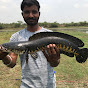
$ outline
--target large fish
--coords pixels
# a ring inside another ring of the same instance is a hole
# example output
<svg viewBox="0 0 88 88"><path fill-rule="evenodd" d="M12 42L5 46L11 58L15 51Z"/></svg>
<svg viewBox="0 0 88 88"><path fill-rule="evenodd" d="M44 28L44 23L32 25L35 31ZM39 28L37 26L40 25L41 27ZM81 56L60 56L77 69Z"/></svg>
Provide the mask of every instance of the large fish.
<svg viewBox="0 0 88 88"><path fill-rule="evenodd" d="M29 41L23 41L15 42L5 43L1 45L5 48L5 52L10 52L21 53L25 53L26 51L27 55L26 55L27 57L29 52L30 54L34 52L41 51L39 50L45 49L48 44L56 44L60 51L60 53L62 53L70 57L74 57L74 54L76 56L76 60L80 63L85 62L87 60L88 54L88 49L86 48L81 48L81 49L77 46L79 46L76 42L75 43L71 41L68 39L60 37L56 36L58 37L54 36L49 36L51 37L47 36L45 37L37 38L33 40L33 39ZM81 41L80 45L81 47L81 44L83 44ZM52 31L51 35L53 33ZM78 39L77 39L78 41L80 40ZM75 41L77 40L73 40Z"/></svg>

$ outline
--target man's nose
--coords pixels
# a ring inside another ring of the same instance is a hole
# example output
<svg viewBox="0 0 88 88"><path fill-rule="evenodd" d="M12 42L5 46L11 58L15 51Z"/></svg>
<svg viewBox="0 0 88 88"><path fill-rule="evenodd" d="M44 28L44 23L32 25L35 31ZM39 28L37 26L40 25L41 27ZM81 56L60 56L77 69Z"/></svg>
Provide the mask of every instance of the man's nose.
<svg viewBox="0 0 88 88"><path fill-rule="evenodd" d="M29 17L33 17L33 13L31 13L33 12L29 13L28 17L29 15Z"/></svg>

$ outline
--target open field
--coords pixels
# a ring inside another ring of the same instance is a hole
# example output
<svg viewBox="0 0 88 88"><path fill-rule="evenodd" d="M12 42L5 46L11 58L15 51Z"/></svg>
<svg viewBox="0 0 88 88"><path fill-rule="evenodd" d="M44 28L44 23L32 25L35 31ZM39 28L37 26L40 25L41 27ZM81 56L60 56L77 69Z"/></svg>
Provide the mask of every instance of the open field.
<svg viewBox="0 0 88 88"><path fill-rule="evenodd" d="M88 60L84 63L81 64L77 62L76 61L75 57L73 58L68 57L64 55L61 55L61 61L59 65L57 65L59 66L55 68L56 76L57 82L56 80L57 86L57 88L88 88ZM20 86L21 71L20 62L19 58L18 57L17 64L14 68L9 68L4 65L3 64L1 60L0 62L0 88L19 88ZM84 32L88 30L87 28L85 31L83 29L79 30L78 29L72 30L68 29L70 30L64 29L54 29L56 30L52 29L55 31L66 33L71 35L75 35L73 36L80 38L85 44L84 48L85 46L87 49L88 45L88 34ZM9 41L10 36L14 33L15 33L15 31L5 32L1 31L3 32L0 32L0 44L4 43Z"/></svg>

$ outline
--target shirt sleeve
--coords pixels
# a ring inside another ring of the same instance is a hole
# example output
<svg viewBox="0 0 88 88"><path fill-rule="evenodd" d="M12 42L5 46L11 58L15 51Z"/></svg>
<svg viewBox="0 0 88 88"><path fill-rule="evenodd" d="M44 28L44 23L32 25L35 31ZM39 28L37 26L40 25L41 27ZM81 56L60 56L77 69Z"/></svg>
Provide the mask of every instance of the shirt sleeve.
<svg viewBox="0 0 88 88"><path fill-rule="evenodd" d="M18 36L19 38L18 34L20 33L17 32L13 34L10 39L10 42L17 42L18 40Z"/></svg>

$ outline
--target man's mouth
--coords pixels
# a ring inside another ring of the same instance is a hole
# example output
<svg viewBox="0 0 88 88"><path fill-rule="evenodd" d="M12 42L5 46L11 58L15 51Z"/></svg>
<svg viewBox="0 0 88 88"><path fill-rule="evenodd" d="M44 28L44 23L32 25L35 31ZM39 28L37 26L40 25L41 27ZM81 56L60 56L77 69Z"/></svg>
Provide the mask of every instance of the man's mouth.
<svg viewBox="0 0 88 88"><path fill-rule="evenodd" d="M36 20L29 19L28 21L32 22Z"/></svg>
<svg viewBox="0 0 88 88"><path fill-rule="evenodd" d="M37 19L33 18L28 18L27 20L31 21L35 21Z"/></svg>

